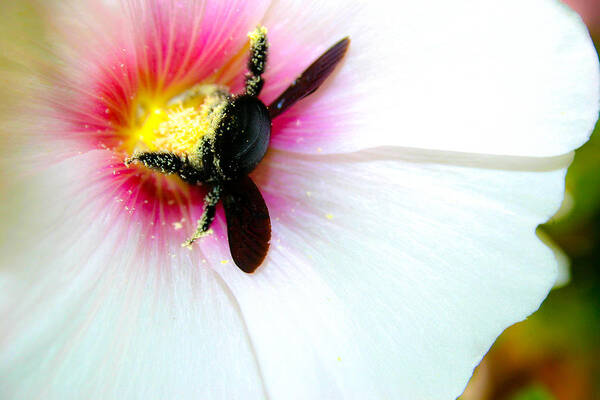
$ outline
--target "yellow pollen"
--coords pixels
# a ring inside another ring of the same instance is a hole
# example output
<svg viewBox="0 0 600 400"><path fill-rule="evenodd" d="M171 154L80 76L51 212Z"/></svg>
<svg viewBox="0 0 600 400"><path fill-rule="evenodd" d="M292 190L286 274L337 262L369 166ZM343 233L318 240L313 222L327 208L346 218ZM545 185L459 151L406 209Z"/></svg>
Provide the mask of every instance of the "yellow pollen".
<svg viewBox="0 0 600 400"><path fill-rule="evenodd" d="M149 118L151 125L152 143L156 148L179 154L188 154L192 153L200 138L208 132L210 127L210 121L199 111L192 107L188 107L184 108L181 104L172 109L168 109L166 112L156 109L154 113L165 119L157 125L155 125L152 117Z"/></svg>
<svg viewBox="0 0 600 400"><path fill-rule="evenodd" d="M220 86L209 84L195 86L166 102L154 101L146 101L142 98L139 102L137 120L135 127L131 128L126 150L130 153L137 151L164 151L185 156L193 155L197 152L203 137L214 133L214 129L220 118L228 95L227 89Z"/></svg>
<svg viewBox="0 0 600 400"><path fill-rule="evenodd" d="M250 39L251 45L257 42L263 38L267 35L267 28L263 26L259 26L253 31L248 33L248 38Z"/></svg>

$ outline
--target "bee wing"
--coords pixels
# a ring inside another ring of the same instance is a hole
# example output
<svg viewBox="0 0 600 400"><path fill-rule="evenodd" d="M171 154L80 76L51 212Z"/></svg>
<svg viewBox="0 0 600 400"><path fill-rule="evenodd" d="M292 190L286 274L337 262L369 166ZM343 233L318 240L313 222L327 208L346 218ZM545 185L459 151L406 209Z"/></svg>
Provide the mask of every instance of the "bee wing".
<svg viewBox="0 0 600 400"><path fill-rule="evenodd" d="M279 97L268 106L269 114L272 120L298 101L316 91L319 87L332 72L336 66L346 53L350 42L350 38L346 37L332 46L306 69Z"/></svg>
<svg viewBox="0 0 600 400"><path fill-rule="evenodd" d="M246 273L252 273L260 266L267 253L271 236L271 225L268 210L262 195L250 177L246 176L236 181L229 182L224 185L222 200L226 216L229 246L232 257L237 266Z"/></svg>

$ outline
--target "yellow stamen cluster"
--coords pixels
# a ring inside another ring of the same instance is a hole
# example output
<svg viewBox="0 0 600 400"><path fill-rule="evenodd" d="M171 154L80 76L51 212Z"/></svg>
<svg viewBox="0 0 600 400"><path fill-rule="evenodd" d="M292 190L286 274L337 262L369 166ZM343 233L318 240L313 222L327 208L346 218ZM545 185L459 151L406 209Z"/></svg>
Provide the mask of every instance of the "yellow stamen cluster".
<svg viewBox="0 0 600 400"><path fill-rule="evenodd" d="M210 126L210 122L202 112L192 107L185 107L179 105L172 109L168 109L166 113L160 113L166 116L163 122L159 123L157 127L152 131L152 145L159 149L178 154L191 154L201 138L208 133Z"/></svg>
<svg viewBox="0 0 600 400"><path fill-rule="evenodd" d="M214 133L214 129L222 113L228 94L226 89L216 85L206 84L195 86L178 96L165 103L141 103L138 112L137 124L131 137L133 151L164 151L185 156L193 155L197 151L203 137Z"/></svg>

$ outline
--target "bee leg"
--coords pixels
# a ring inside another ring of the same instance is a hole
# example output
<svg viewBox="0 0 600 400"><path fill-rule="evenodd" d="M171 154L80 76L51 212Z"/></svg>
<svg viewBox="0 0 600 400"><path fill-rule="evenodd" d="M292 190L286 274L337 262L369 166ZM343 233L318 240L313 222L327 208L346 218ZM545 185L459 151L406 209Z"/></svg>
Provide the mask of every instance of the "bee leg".
<svg viewBox="0 0 600 400"><path fill-rule="evenodd" d="M135 154L124 161L125 165L128 166L132 163L138 162L149 168L165 174L177 174L184 180L191 183L195 183L203 181L205 177L201 176L201 172L190 163L187 157L183 158L175 154L167 152L141 152Z"/></svg>
<svg viewBox="0 0 600 400"><path fill-rule="evenodd" d="M133 155L125 160L125 165L128 166L132 163L139 162L147 167L158 171L164 174L171 174L178 173L182 168L185 162L178 155L166 152L141 152Z"/></svg>
<svg viewBox="0 0 600 400"><path fill-rule="evenodd" d="M211 233L210 227L215 217L216 206L221 196L222 189L220 185L214 185L212 188L204 198L204 211L198 223L196 232L181 245L185 247L191 248L191 245L198 239Z"/></svg>
<svg viewBox="0 0 600 400"><path fill-rule="evenodd" d="M261 76L265 72L268 51L267 30L264 26L258 26L253 32L249 33L250 43L250 56L248 62L248 69L249 71L246 76L246 82L245 89L247 95L254 96L258 96L263 86L264 82Z"/></svg>

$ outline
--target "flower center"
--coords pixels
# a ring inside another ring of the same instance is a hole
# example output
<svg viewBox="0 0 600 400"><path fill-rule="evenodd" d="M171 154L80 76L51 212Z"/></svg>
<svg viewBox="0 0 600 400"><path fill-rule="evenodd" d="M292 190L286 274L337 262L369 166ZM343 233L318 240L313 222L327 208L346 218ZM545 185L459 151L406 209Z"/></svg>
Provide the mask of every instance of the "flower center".
<svg viewBox="0 0 600 400"><path fill-rule="evenodd" d="M193 154L198 151L202 138L207 135L213 135L222 115L223 110L230 94L226 87L214 84L198 84L165 102L140 100L137 111L136 121L133 127L128 129L125 150L131 154L138 151L167 152L185 157Z"/></svg>

